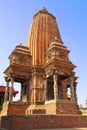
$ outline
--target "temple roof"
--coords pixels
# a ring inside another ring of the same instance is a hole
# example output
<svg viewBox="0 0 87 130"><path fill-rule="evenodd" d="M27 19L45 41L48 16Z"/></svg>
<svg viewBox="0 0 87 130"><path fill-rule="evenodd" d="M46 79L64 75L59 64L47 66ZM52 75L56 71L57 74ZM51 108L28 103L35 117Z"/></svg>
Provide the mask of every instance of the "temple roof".
<svg viewBox="0 0 87 130"><path fill-rule="evenodd" d="M7 87L3 86L0 86L0 93L3 93L1 92L5 93L5 88ZM17 93L18 95L18 91L14 90L13 94L15 97ZM10 91L10 86L8 90Z"/></svg>

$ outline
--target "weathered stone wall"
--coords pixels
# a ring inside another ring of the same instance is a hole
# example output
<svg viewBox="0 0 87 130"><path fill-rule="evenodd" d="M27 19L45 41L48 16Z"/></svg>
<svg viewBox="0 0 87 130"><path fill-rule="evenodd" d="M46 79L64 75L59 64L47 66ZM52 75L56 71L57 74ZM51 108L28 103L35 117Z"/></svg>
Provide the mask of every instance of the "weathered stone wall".
<svg viewBox="0 0 87 130"><path fill-rule="evenodd" d="M1 127L8 128L6 129L13 130L31 130L32 128L34 129L38 128L36 129L40 128L38 129L44 128L42 129L49 128L63 128L78 127L87 127L87 116L80 116L80 115L75 116L67 115L69 116L65 115L60 116L62 115L27 115L29 116L23 115L11 115L13 116L2 117L1 122Z"/></svg>

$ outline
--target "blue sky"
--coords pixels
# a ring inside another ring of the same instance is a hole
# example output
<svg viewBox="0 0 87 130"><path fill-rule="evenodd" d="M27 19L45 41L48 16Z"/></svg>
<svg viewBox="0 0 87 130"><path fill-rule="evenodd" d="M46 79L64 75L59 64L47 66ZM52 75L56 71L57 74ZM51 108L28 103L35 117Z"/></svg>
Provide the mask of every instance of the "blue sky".
<svg viewBox="0 0 87 130"><path fill-rule="evenodd" d="M30 25L34 14L38 11L43 7L45 6L49 12L56 16L57 23L61 34L62 40L67 47L71 51L69 56L71 61L78 67L75 70L76 74L79 78L78 77L77 93L78 99L78 103L83 105L84 107L85 105L85 101L87 98L87 0L0 0L0 61L1 59L0 68L0 83L1 85L5 85L4 76L3 71L8 67L9 63L8 57L15 47L17 45L21 43L26 44L26 42L29 30ZM19 86L18 88L16 84L14 88L19 90Z"/></svg>

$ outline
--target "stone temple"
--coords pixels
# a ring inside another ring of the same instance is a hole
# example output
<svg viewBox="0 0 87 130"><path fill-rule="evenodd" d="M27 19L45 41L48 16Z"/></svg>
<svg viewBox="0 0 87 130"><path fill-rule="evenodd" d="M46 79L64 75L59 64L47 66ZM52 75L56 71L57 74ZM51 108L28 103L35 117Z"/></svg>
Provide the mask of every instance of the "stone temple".
<svg viewBox="0 0 87 130"><path fill-rule="evenodd" d="M75 74L74 70L76 66L70 61L69 56L69 51L62 41L58 26L57 27L56 17L49 13L46 9L45 7L38 12L34 15L25 47L21 44L15 47L15 48L9 56L10 64L6 70L4 71L5 75L6 85L5 97L4 99L3 108L1 112L1 127L8 130L24 130L39 129L56 128L87 127L87 116L82 116L77 103L77 96L76 92L77 78ZM14 83L16 82L20 83L21 87L21 93L20 100L15 102L13 101L13 97ZM9 95L8 93L8 89L10 85Z"/></svg>
<svg viewBox="0 0 87 130"><path fill-rule="evenodd" d="M5 97L3 107L3 109L1 113L2 115L23 114L68 114L77 115L81 114L81 113L77 104L77 97L76 92L77 78L75 74L74 70L76 66L70 61L69 56L69 52L70 52L64 44L62 40L56 20L56 17L49 13L46 9L45 7L38 12L34 15L31 25L26 44L26 47L21 44L15 47L15 48L9 56L10 64L4 73L5 73L6 86ZM20 101L14 102L13 100L13 96L14 82L17 82L21 84L21 92ZM8 89L9 83L11 84L9 97L8 96Z"/></svg>

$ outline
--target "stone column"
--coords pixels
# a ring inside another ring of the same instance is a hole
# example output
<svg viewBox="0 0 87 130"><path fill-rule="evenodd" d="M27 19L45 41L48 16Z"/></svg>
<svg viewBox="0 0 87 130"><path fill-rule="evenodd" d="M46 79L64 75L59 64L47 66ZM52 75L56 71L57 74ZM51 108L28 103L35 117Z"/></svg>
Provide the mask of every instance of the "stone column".
<svg viewBox="0 0 87 130"><path fill-rule="evenodd" d="M37 86L34 86L33 91L33 95L34 101L34 105L36 105L36 88L35 87Z"/></svg>
<svg viewBox="0 0 87 130"><path fill-rule="evenodd" d="M54 99L57 100L58 98L58 89L57 78L57 74L55 72L53 76L54 84Z"/></svg>
<svg viewBox="0 0 87 130"><path fill-rule="evenodd" d="M26 102L29 102L29 77L27 75L26 80L27 83L26 88L27 86L26 91Z"/></svg>
<svg viewBox="0 0 87 130"><path fill-rule="evenodd" d="M13 88L14 78L11 78L11 85L9 95L9 102L12 102L13 98Z"/></svg>
<svg viewBox="0 0 87 130"><path fill-rule="evenodd" d="M71 100L75 100L75 96L74 87L74 81L72 76L71 79Z"/></svg>
<svg viewBox="0 0 87 130"><path fill-rule="evenodd" d="M9 83L9 79L8 81L6 76L5 78L6 84L5 94L4 98L4 102L7 102L8 100L8 91Z"/></svg>
<svg viewBox="0 0 87 130"><path fill-rule="evenodd" d="M44 87L45 85L44 90L44 97L46 102L47 100L47 78L45 76L44 81Z"/></svg>
<svg viewBox="0 0 87 130"><path fill-rule="evenodd" d="M29 79L27 79L27 102L29 102Z"/></svg>
<svg viewBox="0 0 87 130"><path fill-rule="evenodd" d="M76 93L77 83L75 82L74 90L75 98L76 103L77 101L77 94Z"/></svg>
<svg viewBox="0 0 87 130"><path fill-rule="evenodd" d="M22 89L23 89L22 85L23 86L22 82L21 84L21 88L20 97L21 103L22 101L22 96L23 94L22 95L23 91Z"/></svg>

